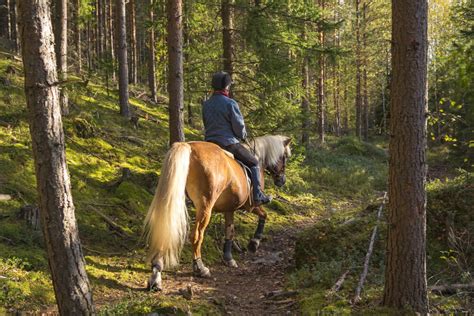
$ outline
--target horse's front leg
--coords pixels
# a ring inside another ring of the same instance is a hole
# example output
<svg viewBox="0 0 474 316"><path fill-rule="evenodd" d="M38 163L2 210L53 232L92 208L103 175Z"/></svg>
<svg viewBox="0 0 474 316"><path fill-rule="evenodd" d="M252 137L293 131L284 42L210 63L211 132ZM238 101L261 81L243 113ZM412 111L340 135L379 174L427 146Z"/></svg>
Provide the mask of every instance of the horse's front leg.
<svg viewBox="0 0 474 316"><path fill-rule="evenodd" d="M233 211L229 211L224 213L225 217L225 233L224 252L223 256L224 262L227 266L235 268L237 265L236 261L233 259L232 254L232 247L235 233L234 224L234 213Z"/></svg>
<svg viewBox="0 0 474 316"><path fill-rule="evenodd" d="M251 252L255 252L258 250L263 234L265 224L267 216L266 212L262 209L264 208L260 206L254 209L251 211L259 216L258 224L255 232L253 238L249 241L248 248Z"/></svg>

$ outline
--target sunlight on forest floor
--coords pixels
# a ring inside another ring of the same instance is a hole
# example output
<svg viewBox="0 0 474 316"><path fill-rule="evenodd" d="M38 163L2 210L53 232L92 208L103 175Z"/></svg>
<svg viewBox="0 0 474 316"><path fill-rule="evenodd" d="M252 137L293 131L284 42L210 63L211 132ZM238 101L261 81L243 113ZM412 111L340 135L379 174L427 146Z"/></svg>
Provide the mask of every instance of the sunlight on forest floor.
<svg viewBox="0 0 474 316"><path fill-rule="evenodd" d="M92 82L86 87L78 83L70 93L71 113L64 122L67 145L67 159L72 182L73 196L90 279L93 286L95 302L102 313L127 314L157 312L170 313L192 311L198 313L219 313L220 308L205 300L193 300L192 306L181 296L160 296L143 291L149 270L144 261L145 254L141 232L142 222L156 186L162 159L167 148L167 109L162 105L151 105L134 98L130 101L140 118L137 129L118 114L117 98L97 83ZM298 290L301 310L304 315L318 309L326 312L347 313L353 310L349 302L359 276L370 234L375 222L375 210L380 202L379 198L386 187L387 169L386 142L377 139L372 145L347 136L339 139L328 137L328 145L305 153L302 148L296 148L287 169L288 184L281 190L271 186L266 190L277 198L267 207L269 214L267 230L276 232L297 222L317 217L317 224L300 233L296 242L295 267L289 273L286 288ZM0 311L25 311L54 310L55 302L40 231L29 228L25 221L18 218L18 211L22 206L36 202L35 181L22 79L18 76L11 76L11 86L0 88L0 193L12 195L11 201L0 201ZM429 240L428 259L430 283L469 280L471 267L464 265L472 261L472 248L458 240L453 249L446 240L474 232L469 202L473 200L472 174L450 169L448 181L435 180L429 184L428 224L436 222L435 227L445 227L440 223L449 217L454 227L454 237L449 237L449 228L428 231ZM355 310L372 310L379 304L383 285L383 266L385 225L377 241L362 302ZM214 215L207 233L203 248L204 260L212 265L220 261L224 227L222 215ZM244 246L256 227L257 217L239 212L236 221L237 241ZM432 295L431 305L438 310L449 312L459 311L467 299L461 295L447 298ZM345 269L352 271L341 292L328 295L328 291ZM188 141L201 139L200 130L185 129ZM187 243L182 256L183 265L190 266L191 250ZM12 62L0 58L0 75ZM125 167L130 175L121 179ZM104 218L112 220L116 226L112 227ZM439 155L433 155L432 160L441 159Z"/></svg>

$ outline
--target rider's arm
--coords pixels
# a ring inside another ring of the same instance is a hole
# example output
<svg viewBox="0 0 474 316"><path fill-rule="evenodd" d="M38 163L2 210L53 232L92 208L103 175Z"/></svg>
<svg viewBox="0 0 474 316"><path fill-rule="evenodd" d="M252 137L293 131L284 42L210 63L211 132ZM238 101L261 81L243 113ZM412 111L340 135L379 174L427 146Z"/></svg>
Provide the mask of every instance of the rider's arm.
<svg viewBox="0 0 474 316"><path fill-rule="evenodd" d="M241 113L238 104L234 100L231 104L231 119L232 129L234 133L239 139L244 140L246 139L247 135L247 134L243 117Z"/></svg>

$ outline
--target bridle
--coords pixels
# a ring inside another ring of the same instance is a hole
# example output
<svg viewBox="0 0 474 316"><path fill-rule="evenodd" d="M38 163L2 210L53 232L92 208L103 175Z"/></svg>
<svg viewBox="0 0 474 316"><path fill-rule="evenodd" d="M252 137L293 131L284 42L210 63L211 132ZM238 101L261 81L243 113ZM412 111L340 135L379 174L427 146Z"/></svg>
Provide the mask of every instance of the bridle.
<svg viewBox="0 0 474 316"><path fill-rule="evenodd" d="M278 163L273 166L267 166L265 170L265 172L275 178L280 177L285 174L285 171L287 159L286 155L284 154L280 160L279 159ZM279 164L280 166L280 161L282 166L279 170L278 166Z"/></svg>

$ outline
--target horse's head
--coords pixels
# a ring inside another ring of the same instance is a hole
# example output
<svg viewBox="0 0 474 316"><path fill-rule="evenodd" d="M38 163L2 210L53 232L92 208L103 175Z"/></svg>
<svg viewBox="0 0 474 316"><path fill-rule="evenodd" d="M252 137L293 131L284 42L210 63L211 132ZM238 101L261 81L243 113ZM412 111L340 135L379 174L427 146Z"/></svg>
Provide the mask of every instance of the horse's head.
<svg viewBox="0 0 474 316"><path fill-rule="evenodd" d="M291 138L287 137L282 137L281 141L284 149L282 153L280 152L279 157L271 164L266 166L266 170L272 177L275 185L279 187L283 186L286 182L286 177L285 173L286 165L287 161L291 154L290 146Z"/></svg>

